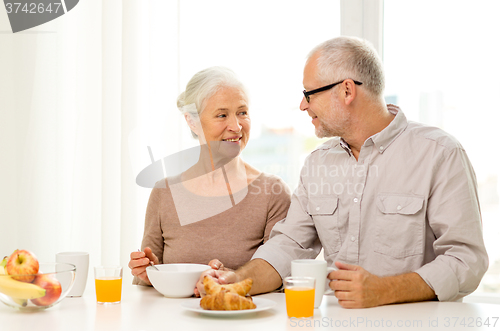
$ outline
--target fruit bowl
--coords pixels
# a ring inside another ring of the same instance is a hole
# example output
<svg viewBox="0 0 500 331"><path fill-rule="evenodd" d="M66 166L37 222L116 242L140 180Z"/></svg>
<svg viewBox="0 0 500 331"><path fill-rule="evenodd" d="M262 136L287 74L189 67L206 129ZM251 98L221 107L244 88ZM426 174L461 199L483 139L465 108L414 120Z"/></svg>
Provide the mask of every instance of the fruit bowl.
<svg viewBox="0 0 500 331"><path fill-rule="evenodd" d="M72 287L75 279L76 266L66 263L39 263L39 271L31 282L15 280L18 279L26 279L27 275L12 275L4 273L0 273L0 300L8 306L22 310L37 310L49 308L61 302L66 296Z"/></svg>

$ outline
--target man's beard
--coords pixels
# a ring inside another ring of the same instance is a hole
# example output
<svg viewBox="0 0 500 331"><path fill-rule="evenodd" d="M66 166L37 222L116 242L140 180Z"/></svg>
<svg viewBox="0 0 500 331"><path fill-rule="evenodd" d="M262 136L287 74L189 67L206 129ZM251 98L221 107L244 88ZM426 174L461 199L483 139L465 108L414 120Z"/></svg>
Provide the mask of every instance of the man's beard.
<svg viewBox="0 0 500 331"><path fill-rule="evenodd" d="M335 136L335 135L332 130L328 127L327 126L323 121L318 119L319 120L319 124L318 127L315 128L315 134L318 138L322 138L331 137Z"/></svg>
<svg viewBox="0 0 500 331"><path fill-rule="evenodd" d="M341 137L343 136L349 120L348 117L348 113L340 107L333 103L330 110L324 118L318 118L319 124L315 129L315 133L318 138L334 137L336 136Z"/></svg>

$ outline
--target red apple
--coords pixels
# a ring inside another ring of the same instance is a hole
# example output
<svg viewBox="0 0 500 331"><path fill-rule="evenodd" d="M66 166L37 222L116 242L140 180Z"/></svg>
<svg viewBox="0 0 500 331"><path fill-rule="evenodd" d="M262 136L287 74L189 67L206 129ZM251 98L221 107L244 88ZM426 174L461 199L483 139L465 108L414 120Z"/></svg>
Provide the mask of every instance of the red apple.
<svg viewBox="0 0 500 331"><path fill-rule="evenodd" d="M31 252L26 250L17 250L9 256L5 269L9 275L13 275L12 278L19 281L26 282L32 282L39 270L39 264L38 260L35 255Z"/></svg>
<svg viewBox="0 0 500 331"><path fill-rule="evenodd" d="M51 304L58 300L61 294L62 290L60 282L56 279L54 275L50 274L38 274L33 282L33 284L40 286L46 290L45 296L35 299L31 299L32 303L38 306L46 306Z"/></svg>

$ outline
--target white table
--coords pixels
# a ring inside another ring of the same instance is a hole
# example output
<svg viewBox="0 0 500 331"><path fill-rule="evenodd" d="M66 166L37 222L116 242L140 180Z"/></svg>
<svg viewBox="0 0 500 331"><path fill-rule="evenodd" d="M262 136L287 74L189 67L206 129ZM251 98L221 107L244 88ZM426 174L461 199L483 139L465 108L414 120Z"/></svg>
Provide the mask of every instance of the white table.
<svg viewBox="0 0 500 331"><path fill-rule="evenodd" d="M124 284L122 302L116 305L102 306L95 303L94 288L88 288L82 298L67 298L57 305L46 310L27 313L21 312L1 304L0 309L0 331L31 331L40 330L63 331L119 331L199 330L208 331L235 330L239 331L248 330L256 331L277 330L385 330L500 330L500 305L483 303L429 302L393 305L366 309L345 309L339 306L335 297L325 296L321 306L315 310L314 319L308 320L289 319L286 314L284 293L273 293L257 296L275 301L277 305L271 309L250 314L231 317L219 317L209 316L184 310L180 304L185 300L197 300L193 298L183 299L172 299L164 297L152 288ZM483 324L489 321L490 327Z"/></svg>

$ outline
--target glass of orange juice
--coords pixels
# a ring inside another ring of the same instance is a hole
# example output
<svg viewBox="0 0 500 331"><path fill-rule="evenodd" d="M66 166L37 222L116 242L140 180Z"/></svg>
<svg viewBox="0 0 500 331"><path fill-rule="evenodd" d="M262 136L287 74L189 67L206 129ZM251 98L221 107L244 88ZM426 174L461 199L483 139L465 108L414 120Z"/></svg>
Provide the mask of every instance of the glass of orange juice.
<svg viewBox="0 0 500 331"><path fill-rule="evenodd" d="M286 277L283 282L285 291L287 313L289 317L302 318L309 318L313 317L314 313L315 287L315 278L311 277Z"/></svg>
<svg viewBox="0 0 500 331"><path fill-rule="evenodd" d="M98 304L115 304L121 302L122 282L122 266L94 266L95 275L95 279L96 299Z"/></svg>

